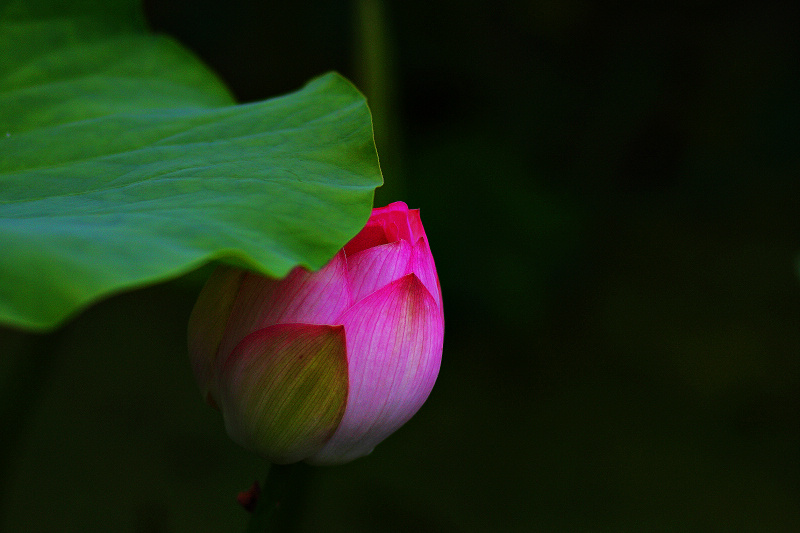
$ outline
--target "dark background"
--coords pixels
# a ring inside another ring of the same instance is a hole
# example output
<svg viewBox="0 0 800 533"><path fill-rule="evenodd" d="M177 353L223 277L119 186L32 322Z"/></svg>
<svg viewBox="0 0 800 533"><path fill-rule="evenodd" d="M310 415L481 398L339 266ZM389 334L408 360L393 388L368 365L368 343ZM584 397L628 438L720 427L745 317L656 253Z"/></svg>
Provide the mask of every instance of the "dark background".
<svg viewBox="0 0 800 533"><path fill-rule="evenodd" d="M342 467L312 469L303 532L800 531L800 230L798 173L800 169L800 19L793 2L599 2L574 0L492 1L409 0L394 2L150 0L144 3L153 29L173 35L203 58L245 103L289 92L327 70L339 70L364 91L372 105L386 186L377 193L376 206L400 199L420 209L437 263L445 301L447 327L442 372L430 399L417 416L369 456ZM11 406L3 464L3 502L0 531L242 531L247 518L233 497L266 471L266 463L228 441L219 414L203 405L191 378L184 342L186 320L199 288L195 277L111 298L76 318L53 344L3 331L3 378L8 388L20 371L34 377L25 404Z"/></svg>

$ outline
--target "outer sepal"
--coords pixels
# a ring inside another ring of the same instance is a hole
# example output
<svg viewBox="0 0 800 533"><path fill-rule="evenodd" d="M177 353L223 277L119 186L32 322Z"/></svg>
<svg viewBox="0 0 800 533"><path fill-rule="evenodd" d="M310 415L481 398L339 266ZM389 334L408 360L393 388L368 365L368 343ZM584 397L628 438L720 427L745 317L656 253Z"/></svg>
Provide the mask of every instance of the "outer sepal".
<svg viewBox="0 0 800 533"><path fill-rule="evenodd" d="M234 441L278 464L286 464L300 461L321 449L338 427L346 410L348 389L348 365L343 326L295 324L281 324L271 326L248 335L233 351L223 365L219 377L219 401L228 433Z"/></svg>
<svg viewBox="0 0 800 533"><path fill-rule="evenodd" d="M245 275L243 270L223 265L216 269L206 283L190 315L188 327L188 344L193 372L204 397L210 404L215 405L214 394L214 368L217 363L218 350L228 323L228 319Z"/></svg>

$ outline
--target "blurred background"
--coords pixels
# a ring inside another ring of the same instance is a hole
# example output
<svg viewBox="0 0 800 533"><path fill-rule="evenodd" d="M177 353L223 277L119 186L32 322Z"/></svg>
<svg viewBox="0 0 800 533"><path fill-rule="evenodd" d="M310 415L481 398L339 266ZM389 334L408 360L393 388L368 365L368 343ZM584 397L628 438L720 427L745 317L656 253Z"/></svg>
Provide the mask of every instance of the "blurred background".
<svg viewBox="0 0 800 533"><path fill-rule="evenodd" d="M342 467L312 469L302 532L445 532L800 531L800 127L800 19L795 2L599 2L588 0L428 0L276 1L146 0L146 13L153 29L173 35L205 60L244 103L293 91L324 71L337 70L351 79L370 99L386 185L377 192L376 206L401 199L421 211L437 264L445 301L447 327L442 371L432 396L416 417L369 456ZM248 517L234 497L266 472L267 464L227 439L220 415L203 404L191 376L185 346L185 324L199 288L200 275L110 298L87 311L50 340L0 331L3 420L1 531L243 532Z"/></svg>

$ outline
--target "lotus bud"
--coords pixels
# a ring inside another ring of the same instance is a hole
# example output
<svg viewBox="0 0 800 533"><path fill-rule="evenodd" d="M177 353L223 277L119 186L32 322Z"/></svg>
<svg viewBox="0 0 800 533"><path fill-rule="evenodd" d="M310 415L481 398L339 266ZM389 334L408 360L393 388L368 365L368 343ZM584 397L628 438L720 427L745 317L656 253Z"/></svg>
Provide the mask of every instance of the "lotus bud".
<svg viewBox="0 0 800 533"><path fill-rule="evenodd" d="M298 266L280 281L228 266L220 266L204 286L189 320L189 348L194 374L205 399L221 410L229 436L238 443L280 465L304 460L312 464L341 464L365 455L413 416L426 400L436 380L441 362L444 328L441 291L429 245L417 210L411 210L401 201L374 210L366 226L324 267L315 273Z"/></svg>

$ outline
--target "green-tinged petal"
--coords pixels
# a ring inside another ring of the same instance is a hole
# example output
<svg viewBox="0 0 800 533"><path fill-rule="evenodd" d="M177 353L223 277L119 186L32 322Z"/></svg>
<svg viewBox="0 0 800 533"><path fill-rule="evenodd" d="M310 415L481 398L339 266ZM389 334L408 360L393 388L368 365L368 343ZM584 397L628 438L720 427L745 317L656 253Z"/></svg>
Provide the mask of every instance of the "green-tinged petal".
<svg viewBox="0 0 800 533"><path fill-rule="evenodd" d="M346 270L346 261L343 253L339 252L329 263L319 270L311 272L301 267L296 268L283 279L268 278L254 273L248 273L243 280L239 293L231 310L231 316L219 350L220 363L249 334L276 324L313 324L324 325L339 324L335 321L347 308L351 302Z"/></svg>
<svg viewBox="0 0 800 533"><path fill-rule="evenodd" d="M233 351L224 364L219 377L219 400L228 433L233 440L278 464L286 464L302 460L322 448L337 428L345 412L348 388L348 367L343 326L296 324L278 324L255 332L245 338Z"/></svg>
<svg viewBox="0 0 800 533"><path fill-rule="evenodd" d="M219 347L238 291L246 272L237 268L226 266L219 266L206 283L200 294L191 314L188 327L188 347L193 371L202 394L213 405L216 401L214 397L213 371Z"/></svg>

